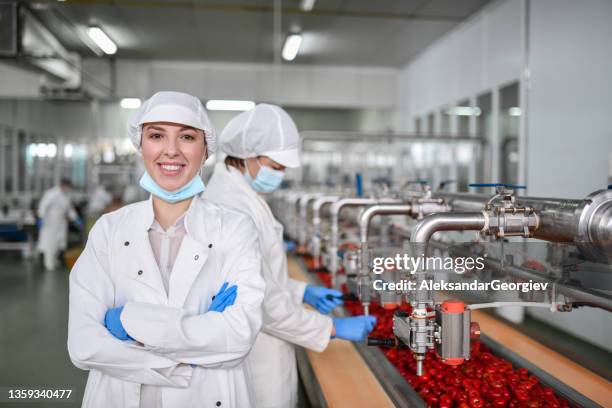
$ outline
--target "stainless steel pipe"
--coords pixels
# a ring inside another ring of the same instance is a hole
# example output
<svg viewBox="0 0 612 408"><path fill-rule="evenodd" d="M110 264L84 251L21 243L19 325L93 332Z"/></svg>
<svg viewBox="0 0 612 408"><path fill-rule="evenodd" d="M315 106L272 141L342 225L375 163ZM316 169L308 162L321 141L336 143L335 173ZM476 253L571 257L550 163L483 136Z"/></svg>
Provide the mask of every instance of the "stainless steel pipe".
<svg viewBox="0 0 612 408"><path fill-rule="evenodd" d="M478 231L483 230L486 226L486 218L484 214L479 212L477 213L467 212L465 213L441 213L429 215L419 222L412 231L410 241L415 244L427 244L433 234L439 231Z"/></svg>
<svg viewBox="0 0 612 408"><path fill-rule="evenodd" d="M359 222L360 228L360 240L362 244L367 243L369 231L370 222L373 217L377 215L412 215L412 206L409 204L376 204L378 205L369 206L361 213Z"/></svg>

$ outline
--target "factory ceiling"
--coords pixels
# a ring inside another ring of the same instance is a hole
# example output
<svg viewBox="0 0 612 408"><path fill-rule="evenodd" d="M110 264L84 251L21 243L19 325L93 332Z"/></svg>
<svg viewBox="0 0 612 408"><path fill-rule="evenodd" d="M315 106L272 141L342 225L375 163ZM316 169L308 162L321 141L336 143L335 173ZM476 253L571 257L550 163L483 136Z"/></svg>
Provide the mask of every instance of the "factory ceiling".
<svg viewBox="0 0 612 408"><path fill-rule="evenodd" d="M489 0L318 0L311 12L302 11L299 0L274 1L242 0L183 1L161 0L68 0L63 2L49 1L31 1L30 5L38 16L68 49L79 52L84 57L96 56L87 45L86 26L99 24L118 45L117 58L261 63L274 62L279 43L292 31L301 31L304 40L299 54L293 63L304 64L379 66L398 67L482 7ZM281 4L279 36L275 37L275 4Z"/></svg>

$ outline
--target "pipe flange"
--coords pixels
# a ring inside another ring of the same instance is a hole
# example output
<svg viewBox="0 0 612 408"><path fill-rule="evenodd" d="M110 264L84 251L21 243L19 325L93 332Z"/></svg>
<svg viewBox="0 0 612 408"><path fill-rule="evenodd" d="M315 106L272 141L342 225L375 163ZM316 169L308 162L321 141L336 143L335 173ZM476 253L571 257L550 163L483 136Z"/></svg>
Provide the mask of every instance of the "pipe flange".
<svg viewBox="0 0 612 408"><path fill-rule="evenodd" d="M585 255L594 260L600 260L604 259L610 262L610 242L607 242L612 236L610 229L612 213L612 190L599 190L592 193L584 199L584 203L578 216L578 233L575 239L575 243Z"/></svg>

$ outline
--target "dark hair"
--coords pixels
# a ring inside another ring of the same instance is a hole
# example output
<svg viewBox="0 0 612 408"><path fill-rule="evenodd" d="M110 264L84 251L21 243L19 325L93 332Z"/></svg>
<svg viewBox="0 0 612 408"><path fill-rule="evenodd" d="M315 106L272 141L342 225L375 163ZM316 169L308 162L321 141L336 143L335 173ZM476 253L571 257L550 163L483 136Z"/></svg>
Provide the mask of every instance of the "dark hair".
<svg viewBox="0 0 612 408"><path fill-rule="evenodd" d="M69 178L63 177L62 179L61 177L60 184L61 186L72 187L72 182Z"/></svg>
<svg viewBox="0 0 612 408"><path fill-rule="evenodd" d="M230 166L234 167L240 170L244 167L245 167L245 163L244 159L237 158L237 157L227 155L224 161L224 162L227 168Z"/></svg>

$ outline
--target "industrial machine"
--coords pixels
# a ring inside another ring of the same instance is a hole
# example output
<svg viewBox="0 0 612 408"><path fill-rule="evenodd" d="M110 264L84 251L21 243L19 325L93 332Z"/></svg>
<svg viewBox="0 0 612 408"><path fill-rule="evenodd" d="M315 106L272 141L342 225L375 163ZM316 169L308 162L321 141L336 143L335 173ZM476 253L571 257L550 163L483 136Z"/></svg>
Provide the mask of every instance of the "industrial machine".
<svg viewBox="0 0 612 408"><path fill-rule="evenodd" d="M556 199L516 196L521 186L498 184L479 184L472 187L491 188L491 194L452 193L432 190L425 182L409 182L399 189L357 197L322 188L299 192L279 192L271 200L276 215L285 226L287 235L298 242L300 253L306 256L312 271L329 271L332 286L343 290L360 301L364 314L368 313L372 301L384 308L394 309L392 336L369 338L369 345L409 349L413 355L417 377L424 375L424 362L429 352L434 351L445 365L456 366L470 359L471 342L481 334L477 322L472 321L472 311L489 307L517 306L544 307L553 312L567 312L586 305L612 311L612 298L609 281L594 283L589 271L611 270L612 245L612 189L597 191L581 200ZM506 285L547 284L545 291L517 291L516 296L497 299L494 291L479 297L472 293L456 292L462 299L448 299L448 293L433 288L431 282L467 284L478 278L485 281L494 279ZM461 274L438 267L428 268L425 262L416 268L383 267L380 274L372 273L374 260L386 257L393 259L393 255L425 258L432 254L453 259L479 256L485 268L466 267ZM582 271L579 279L572 269L578 265ZM384 284L387 290L376 287Z"/></svg>

